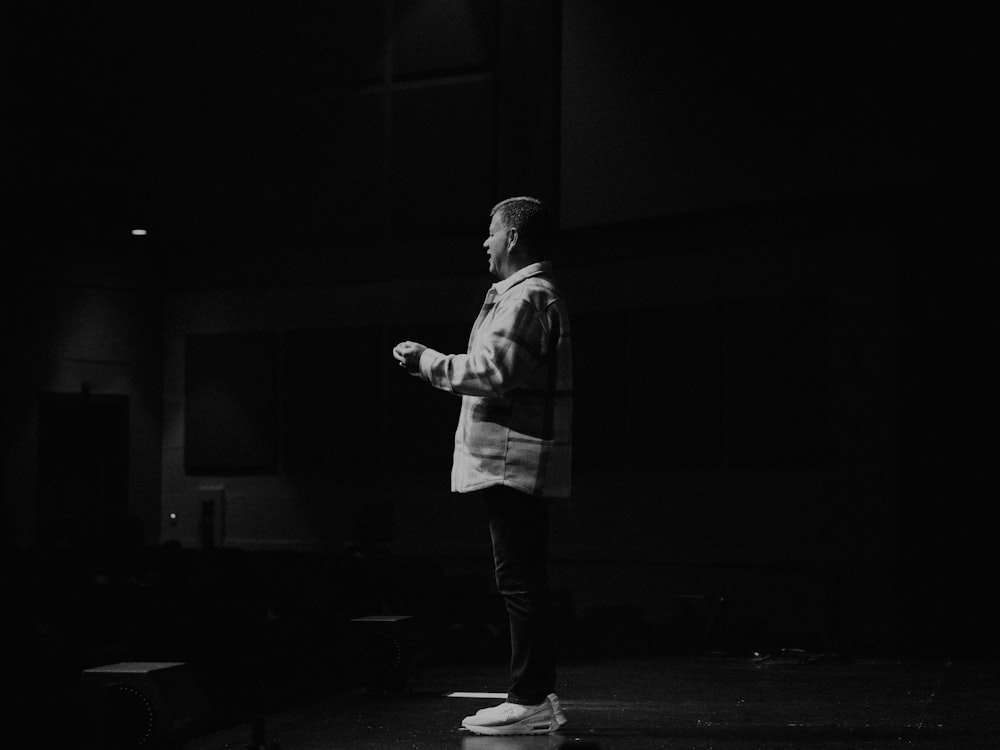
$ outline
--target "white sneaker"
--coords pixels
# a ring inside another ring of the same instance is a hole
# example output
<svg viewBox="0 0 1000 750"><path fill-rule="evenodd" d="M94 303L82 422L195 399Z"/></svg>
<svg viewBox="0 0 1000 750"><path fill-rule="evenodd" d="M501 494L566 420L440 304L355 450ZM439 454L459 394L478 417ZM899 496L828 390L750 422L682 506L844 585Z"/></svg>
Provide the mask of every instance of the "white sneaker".
<svg viewBox="0 0 1000 750"><path fill-rule="evenodd" d="M522 735L545 734L556 731L567 721L561 709L558 697L554 693L548 695L545 701L537 705L523 705L506 702L494 707L482 709L472 716L465 717L461 723L464 728L476 734L487 735Z"/></svg>

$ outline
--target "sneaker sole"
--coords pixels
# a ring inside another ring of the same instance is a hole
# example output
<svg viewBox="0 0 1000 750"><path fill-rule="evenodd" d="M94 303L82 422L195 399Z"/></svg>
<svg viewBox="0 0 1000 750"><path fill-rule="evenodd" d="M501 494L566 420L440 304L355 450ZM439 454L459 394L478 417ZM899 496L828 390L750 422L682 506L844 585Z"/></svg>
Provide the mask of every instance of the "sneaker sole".
<svg viewBox="0 0 1000 750"><path fill-rule="evenodd" d="M549 734L558 730L561 725L554 717L542 720L519 722L515 724L496 726L487 726L463 725L465 729L475 734L494 736L521 736L528 735Z"/></svg>

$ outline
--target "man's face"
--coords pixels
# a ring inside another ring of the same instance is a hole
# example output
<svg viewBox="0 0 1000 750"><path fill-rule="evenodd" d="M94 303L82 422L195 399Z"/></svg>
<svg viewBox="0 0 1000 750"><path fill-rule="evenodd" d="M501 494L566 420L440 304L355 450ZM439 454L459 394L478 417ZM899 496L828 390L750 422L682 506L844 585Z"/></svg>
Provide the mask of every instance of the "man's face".
<svg viewBox="0 0 1000 750"><path fill-rule="evenodd" d="M492 216L489 231L489 235L483 244L489 257L489 272L502 280L506 278L506 271L508 255L508 230L504 228L498 212Z"/></svg>

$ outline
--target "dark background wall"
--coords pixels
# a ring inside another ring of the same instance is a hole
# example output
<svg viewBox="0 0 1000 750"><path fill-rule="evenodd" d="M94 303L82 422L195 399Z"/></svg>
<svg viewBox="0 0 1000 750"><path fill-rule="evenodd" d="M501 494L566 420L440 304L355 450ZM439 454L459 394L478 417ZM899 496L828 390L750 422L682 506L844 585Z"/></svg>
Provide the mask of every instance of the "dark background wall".
<svg viewBox="0 0 1000 750"><path fill-rule="evenodd" d="M9 15L6 264L1 311L7 328L2 483L11 548L43 548L75 534L98 549L127 516L138 521L142 542L338 554L351 543L455 577L489 578L480 510L446 491L456 402L399 375L388 352L401 337L460 351L488 283L481 244L491 204L511 194L537 194L557 208L562 229L560 270L573 315L576 362L575 499L556 510L553 579L575 612L620 621L723 623L734 641L850 651L954 643L977 587L961 528L950 519L957 500L932 479L934 408L914 420L905 410L913 383L911 324L940 341L922 290L946 300L954 208L975 192L962 157L969 144L952 139L955 50L975 60L975 35L919 13L687 16L656 3L385 1L271 7L215 4L197 9L20 4ZM103 484L95 465L126 475L124 483Z"/></svg>

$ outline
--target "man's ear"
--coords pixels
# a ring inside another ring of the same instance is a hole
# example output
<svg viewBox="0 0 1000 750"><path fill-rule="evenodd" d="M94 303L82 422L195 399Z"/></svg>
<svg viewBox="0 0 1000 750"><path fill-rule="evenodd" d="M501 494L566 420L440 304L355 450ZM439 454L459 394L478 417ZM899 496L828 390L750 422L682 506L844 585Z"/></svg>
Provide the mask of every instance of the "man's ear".
<svg viewBox="0 0 1000 750"><path fill-rule="evenodd" d="M519 237L517 228L513 228L508 229L507 235L508 241L507 248L508 252L514 249Z"/></svg>

